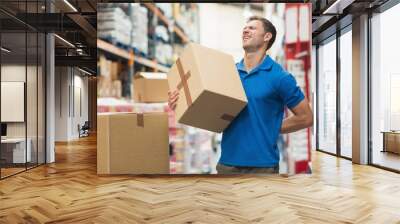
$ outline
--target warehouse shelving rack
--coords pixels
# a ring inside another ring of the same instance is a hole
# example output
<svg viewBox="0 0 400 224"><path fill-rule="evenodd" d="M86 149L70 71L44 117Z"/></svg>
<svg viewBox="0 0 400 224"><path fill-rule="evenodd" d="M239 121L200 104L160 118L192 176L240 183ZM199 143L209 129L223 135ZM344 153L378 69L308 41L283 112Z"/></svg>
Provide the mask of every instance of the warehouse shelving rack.
<svg viewBox="0 0 400 224"><path fill-rule="evenodd" d="M130 61L134 61L138 63L146 66L158 71L166 72L170 69L168 67L158 64L156 61L148 59L147 58L136 55L134 55L133 51L129 51L118 47L112 44L100 39L97 39L97 48L117 56L127 60Z"/></svg>
<svg viewBox="0 0 400 224"><path fill-rule="evenodd" d="M154 71L168 72L169 68L165 66L160 64L155 60L151 60L146 58L139 55L135 55L133 51L121 48L114 45L106 41L101 39L97 39L97 47L101 50L112 54L126 60L135 62L150 68ZM146 7L149 10L168 27L168 26L173 26L173 30L181 39L183 43L188 43L190 40L188 36L177 26L172 23L161 11L154 3L143 3L142 5Z"/></svg>

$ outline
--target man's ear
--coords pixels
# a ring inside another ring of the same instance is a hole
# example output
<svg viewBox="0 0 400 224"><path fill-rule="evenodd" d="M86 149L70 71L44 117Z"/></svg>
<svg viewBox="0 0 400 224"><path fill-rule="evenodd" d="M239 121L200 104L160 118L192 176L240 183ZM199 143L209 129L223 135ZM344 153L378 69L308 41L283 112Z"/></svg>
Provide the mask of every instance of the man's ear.
<svg viewBox="0 0 400 224"><path fill-rule="evenodd" d="M264 41L269 42L271 40L272 36L273 35L269 32L267 32L264 36Z"/></svg>

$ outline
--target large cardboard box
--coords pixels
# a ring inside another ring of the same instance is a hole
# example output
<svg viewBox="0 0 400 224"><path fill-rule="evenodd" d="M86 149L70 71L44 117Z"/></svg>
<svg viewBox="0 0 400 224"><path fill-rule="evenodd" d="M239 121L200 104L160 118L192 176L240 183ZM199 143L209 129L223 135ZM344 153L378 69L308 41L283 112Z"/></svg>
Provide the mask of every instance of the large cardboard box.
<svg viewBox="0 0 400 224"><path fill-rule="evenodd" d="M180 97L177 103L176 112L176 120L180 123L216 132L222 132L231 122L236 116L247 104L247 99L237 70L232 56L219 51L204 47L198 44L190 43L185 48L182 54L177 60L170 70L167 76L171 92L178 88Z"/></svg>
<svg viewBox="0 0 400 224"><path fill-rule="evenodd" d="M134 98L135 102L151 103L164 102L168 101L168 92L169 88L166 74L164 73L139 72L135 76L133 82L134 94Z"/></svg>
<svg viewBox="0 0 400 224"><path fill-rule="evenodd" d="M112 113L98 114L97 133L97 174L169 174L169 151L168 128L168 118L166 113L162 112L153 112L140 114L132 113Z"/></svg>

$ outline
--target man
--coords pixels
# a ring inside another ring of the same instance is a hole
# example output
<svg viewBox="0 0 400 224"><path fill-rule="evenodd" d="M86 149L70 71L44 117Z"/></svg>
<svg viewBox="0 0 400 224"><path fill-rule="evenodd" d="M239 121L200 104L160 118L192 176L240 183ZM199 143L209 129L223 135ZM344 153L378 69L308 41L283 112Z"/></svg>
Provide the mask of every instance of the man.
<svg viewBox="0 0 400 224"><path fill-rule="evenodd" d="M280 133L288 133L312 126L312 112L308 102L301 90L297 85L295 78L269 57L266 53L275 41L276 30L273 24L265 18L254 16L249 18L242 32L242 43L245 54L243 59L236 65L248 100L247 105L224 131L221 146L221 157L217 166L218 174L263 173L279 173L279 150L277 146L277 141ZM169 106L174 110L180 93L176 89L173 93L169 92ZM292 111L293 115L283 120L285 105Z"/></svg>

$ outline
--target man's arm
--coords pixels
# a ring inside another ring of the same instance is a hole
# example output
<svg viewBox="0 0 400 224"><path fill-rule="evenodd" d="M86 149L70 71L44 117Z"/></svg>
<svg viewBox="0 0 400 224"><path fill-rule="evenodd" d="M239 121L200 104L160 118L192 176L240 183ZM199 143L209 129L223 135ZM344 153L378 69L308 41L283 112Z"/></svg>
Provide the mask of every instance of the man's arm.
<svg viewBox="0 0 400 224"><path fill-rule="evenodd" d="M283 134L293 132L309 127L313 125L313 115L307 99L303 99L299 104L294 107L290 109L293 113L293 115L283 120L283 122L281 128L281 133Z"/></svg>

